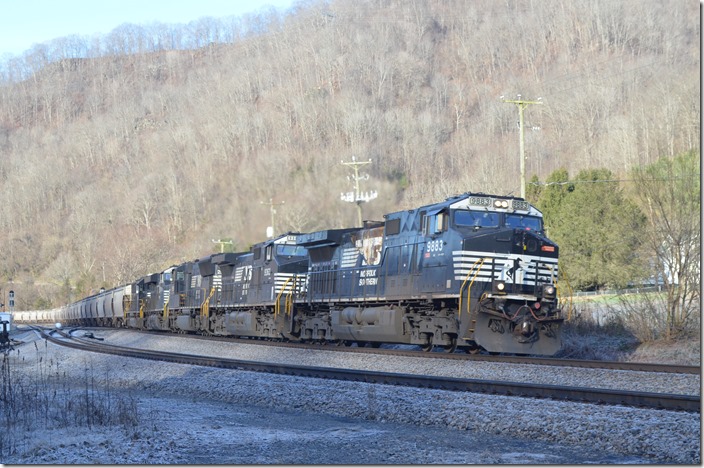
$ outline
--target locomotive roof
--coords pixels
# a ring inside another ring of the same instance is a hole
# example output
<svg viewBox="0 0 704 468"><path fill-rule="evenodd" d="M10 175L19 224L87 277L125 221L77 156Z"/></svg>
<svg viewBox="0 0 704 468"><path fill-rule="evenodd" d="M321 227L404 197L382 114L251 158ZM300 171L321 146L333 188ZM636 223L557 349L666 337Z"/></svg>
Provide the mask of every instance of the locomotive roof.
<svg viewBox="0 0 704 468"><path fill-rule="evenodd" d="M361 228L345 228L341 229L334 229L318 231L310 233L300 234L298 236L298 244L310 248L321 247L330 245L334 245L342 243L342 239L345 234L359 230Z"/></svg>
<svg viewBox="0 0 704 468"><path fill-rule="evenodd" d="M302 233L291 232L287 232L289 233L279 235L279 236L260 242L256 243L252 245L251 250L255 248L264 246L272 244L296 244L298 236Z"/></svg>
<svg viewBox="0 0 704 468"><path fill-rule="evenodd" d="M460 201L467 200L471 197L488 198L493 199L525 201L520 197L516 197L509 195L502 195L490 194L482 192L466 192L462 194L449 197L444 201L425 206L420 208L427 208L431 210L434 208L439 209L451 206Z"/></svg>
<svg viewBox="0 0 704 468"><path fill-rule="evenodd" d="M406 212L423 211L429 216L436 214L446 208L467 208L473 203L469 203L470 198L490 200L507 200L511 201L511 211L517 211L516 202L519 202L522 207L525 206L525 208L520 208L521 211L529 212L529 214L540 216L541 212L523 198L509 195L502 195L490 194L482 192L467 192L462 194L449 197L443 201L426 205L410 210L406 210L394 212L385 215L385 218L392 215L398 215Z"/></svg>

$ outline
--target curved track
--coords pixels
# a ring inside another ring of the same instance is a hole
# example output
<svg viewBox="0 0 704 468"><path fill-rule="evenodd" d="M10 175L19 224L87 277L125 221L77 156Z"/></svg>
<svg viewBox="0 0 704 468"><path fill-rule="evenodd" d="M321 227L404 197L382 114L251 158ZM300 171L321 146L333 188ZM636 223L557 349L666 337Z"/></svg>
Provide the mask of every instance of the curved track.
<svg viewBox="0 0 704 468"><path fill-rule="evenodd" d="M467 361L479 361L567 367L654 372L697 375L701 374L701 366L694 366L632 362L628 362L550 358L524 356L477 354L468 354L461 352L450 353L444 352L426 352L418 350L398 349L385 347L375 348L338 346L327 344L309 344L290 342L244 339L197 335L179 335L173 336L248 344L255 344L265 346L288 347L299 349L323 349L327 351L365 353L435 359L449 359ZM161 334L165 332L132 329L132 331L149 334Z"/></svg>
<svg viewBox="0 0 704 468"><path fill-rule="evenodd" d="M148 351L96 342L92 340L73 337L69 333L59 332L60 338L53 336L57 331L40 330L42 337L57 344L86 351L194 365L263 372L299 376L418 387L534 398L545 398L601 404L619 405L693 412L701 412L700 396L666 394L605 389L582 388L565 386L444 377L389 373L372 371L276 364L165 352Z"/></svg>

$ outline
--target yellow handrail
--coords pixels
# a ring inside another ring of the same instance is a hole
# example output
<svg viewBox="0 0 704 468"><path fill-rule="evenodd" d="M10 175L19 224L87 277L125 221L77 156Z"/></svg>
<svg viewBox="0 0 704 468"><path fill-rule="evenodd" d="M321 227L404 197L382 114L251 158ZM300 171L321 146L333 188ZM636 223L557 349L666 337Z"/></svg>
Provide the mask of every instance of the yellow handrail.
<svg viewBox="0 0 704 468"><path fill-rule="evenodd" d="M277 296L275 304L275 313L274 317L276 318L278 316L280 309L280 297L284 294L287 284L294 278L288 278L283 285L281 290ZM285 311L288 312L288 303L285 306ZM288 297L287 300L288 301Z"/></svg>
<svg viewBox="0 0 704 468"><path fill-rule="evenodd" d="M293 279L293 284L289 293L287 296L286 301L286 305L285 309L286 315L291 315L293 308L293 296L296 289L296 276L295 276L291 279Z"/></svg>
<svg viewBox="0 0 704 468"><path fill-rule="evenodd" d="M215 287L213 286L208 296L204 300L202 304L201 305L201 312L200 314L202 317L209 318L209 302L213 295L215 290Z"/></svg>
<svg viewBox="0 0 704 468"><path fill-rule="evenodd" d="M458 316L458 321L461 317L462 303L462 296L463 290L468 280L470 275L474 269L478 262L479 264L469 285L469 289L471 287L485 261L490 258L481 258L476 260L469 270L466 277L463 282L460 288L459 293ZM468 314L470 311L471 295L468 293L467 310Z"/></svg>

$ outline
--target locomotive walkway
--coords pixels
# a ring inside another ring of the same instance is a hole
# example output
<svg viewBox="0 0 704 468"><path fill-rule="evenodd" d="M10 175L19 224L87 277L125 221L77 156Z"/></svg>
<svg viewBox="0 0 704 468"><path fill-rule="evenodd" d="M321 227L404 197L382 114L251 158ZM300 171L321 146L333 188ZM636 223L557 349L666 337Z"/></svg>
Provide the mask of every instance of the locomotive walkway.
<svg viewBox="0 0 704 468"><path fill-rule="evenodd" d="M599 404L618 405L695 412L701 412L700 396L604 389L584 388L566 386L445 377L379 372L375 371L277 364L158 351L150 351L101 343L97 343L93 340L75 337L65 332L40 330L42 337L56 344L86 351L186 364L298 376L404 386L533 398L543 398ZM56 338L55 332L61 336Z"/></svg>

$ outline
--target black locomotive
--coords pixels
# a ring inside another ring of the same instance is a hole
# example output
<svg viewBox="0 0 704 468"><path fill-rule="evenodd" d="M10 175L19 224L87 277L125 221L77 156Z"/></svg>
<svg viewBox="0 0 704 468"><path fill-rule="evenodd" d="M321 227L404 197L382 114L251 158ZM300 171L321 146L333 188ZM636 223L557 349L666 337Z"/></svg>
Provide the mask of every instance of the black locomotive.
<svg viewBox="0 0 704 468"><path fill-rule="evenodd" d="M178 265L118 288L102 292L58 310L51 319L75 324L121 326L178 332L314 342L330 342L377 346L382 343L415 344L428 351L437 346L452 352L458 347L473 351L552 355L559 351L562 316L557 300L558 246L544 235L542 214L522 198L466 193L429 206L386 214L384 222L366 222L362 228L334 229L309 233L289 233L254 245L248 252L215 254Z"/></svg>

